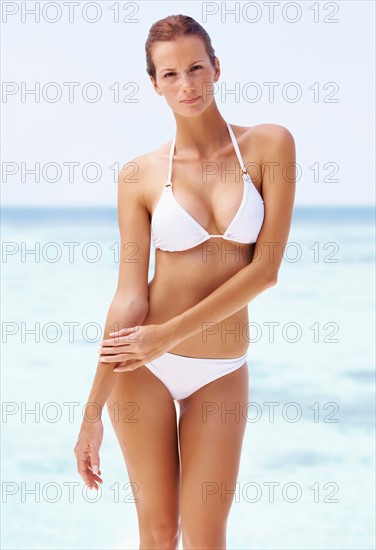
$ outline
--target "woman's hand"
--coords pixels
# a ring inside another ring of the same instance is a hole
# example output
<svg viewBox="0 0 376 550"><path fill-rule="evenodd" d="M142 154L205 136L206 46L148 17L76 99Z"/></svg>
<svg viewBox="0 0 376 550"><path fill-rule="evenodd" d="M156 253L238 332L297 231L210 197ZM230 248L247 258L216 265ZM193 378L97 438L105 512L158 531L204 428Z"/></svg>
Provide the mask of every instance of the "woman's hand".
<svg viewBox="0 0 376 550"><path fill-rule="evenodd" d="M98 484L103 482L99 475L101 474L100 467L99 450L103 437L103 426L102 421L100 418L93 421L84 420L82 423L81 428L74 451L77 461L77 465L78 471L86 484L90 489L94 488L98 490Z"/></svg>
<svg viewBox="0 0 376 550"><path fill-rule="evenodd" d="M160 356L172 348L178 343L171 334L171 330L164 324L151 324L121 329L116 332L110 333L114 338L102 340L102 346L99 351L101 354L100 361L104 363L120 363L112 371L119 372L131 371Z"/></svg>

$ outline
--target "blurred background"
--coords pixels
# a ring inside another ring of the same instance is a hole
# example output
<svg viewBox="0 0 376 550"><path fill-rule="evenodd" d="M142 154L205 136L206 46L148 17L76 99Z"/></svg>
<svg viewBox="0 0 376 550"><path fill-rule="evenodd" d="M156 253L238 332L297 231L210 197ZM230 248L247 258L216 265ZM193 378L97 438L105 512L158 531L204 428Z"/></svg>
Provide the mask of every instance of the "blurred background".
<svg viewBox="0 0 376 550"><path fill-rule="evenodd" d="M2 14L2 189L2 488L3 496L2 549L138 549L137 518L122 455L106 412L104 416L105 436L100 452L104 482L98 494L88 492L78 474L73 451L96 366L103 325L117 282L119 236L116 207L118 173L121 166L136 156L155 149L174 137L175 119L164 99L154 92L145 69L144 45L150 26L162 17L179 13L192 16L206 28L221 64L221 76L215 102L229 123L246 127L269 122L287 127L295 137L298 169L294 217L278 284L249 303L251 341L248 353L250 406L236 496L229 516L227 544L229 549L370 549L375 547L374 523L374 400L375 396L374 345L374 192L374 98L374 2L280 2L273 8L262 2L97 2L72 4L43 2L2 2ZM154 251L152 246L149 279L154 273Z"/></svg>

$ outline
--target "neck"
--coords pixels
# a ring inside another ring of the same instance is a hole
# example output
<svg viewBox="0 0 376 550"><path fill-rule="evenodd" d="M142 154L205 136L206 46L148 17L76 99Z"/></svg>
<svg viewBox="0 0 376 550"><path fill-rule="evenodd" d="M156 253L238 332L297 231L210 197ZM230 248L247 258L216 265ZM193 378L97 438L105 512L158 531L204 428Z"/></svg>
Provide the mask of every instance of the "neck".
<svg viewBox="0 0 376 550"><path fill-rule="evenodd" d="M226 121L220 113L213 98L211 105L200 115L193 117L183 117L174 113L176 124L176 131L175 140L177 152L202 159L208 159L213 158L213 153L228 144L229 134Z"/></svg>

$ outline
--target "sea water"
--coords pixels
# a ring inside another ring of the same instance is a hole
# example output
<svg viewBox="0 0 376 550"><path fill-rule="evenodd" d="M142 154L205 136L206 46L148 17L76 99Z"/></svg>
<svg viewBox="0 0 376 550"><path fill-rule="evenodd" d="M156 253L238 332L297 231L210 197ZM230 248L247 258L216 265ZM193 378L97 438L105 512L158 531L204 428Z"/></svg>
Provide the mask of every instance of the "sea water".
<svg viewBox="0 0 376 550"><path fill-rule="evenodd" d="M374 367L374 213L370 208L295 208L293 221L277 284L249 302L250 342L247 359L249 370L249 404L244 413L247 422L237 486L217 488L223 498L235 491L227 529L227 549L374 549L375 480L374 431L375 372ZM106 410L103 416L105 434L100 453L103 484L98 493L87 491L78 473L73 451L96 367L103 324L117 284L119 236L116 211L112 209L2 209L2 500L3 504L2 543L3 549L139 549L137 517L124 461ZM152 247L150 259L150 278L154 269Z"/></svg>

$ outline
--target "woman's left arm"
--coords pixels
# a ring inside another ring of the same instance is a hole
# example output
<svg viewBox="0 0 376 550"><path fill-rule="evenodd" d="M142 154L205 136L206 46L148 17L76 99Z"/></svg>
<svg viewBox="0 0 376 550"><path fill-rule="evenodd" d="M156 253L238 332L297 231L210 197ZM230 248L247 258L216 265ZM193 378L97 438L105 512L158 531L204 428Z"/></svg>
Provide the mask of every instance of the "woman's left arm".
<svg viewBox="0 0 376 550"><path fill-rule="evenodd" d="M290 230L295 195L296 179L296 159L295 142L291 133L285 127L277 125L270 125L272 137L262 163L263 179L262 187L265 212L263 224L257 240L254 256L251 263L239 271L204 299L184 312L163 323L171 332L174 342L179 343L192 335L204 330L208 323L217 323L237 312L263 291L276 284L279 270Z"/></svg>
<svg viewBox="0 0 376 550"><path fill-rule="evenodd" d="M285 127L277 125L268 125L270 134L262 163L263 179L264 221L257 240L254 255L250 264L243 268L199 303L180 314L162 323L123 329L115 333L110 333L112 339L103 340L101 351L102 355L101 362L129 362L113 368L117 373L135 369L161 355L192 335L207 329L208 325L219 322L237 312L263 291L276 284L279 268L281 264L290 229L295 194L296 176L295 143L292 135Z"/></svg>

